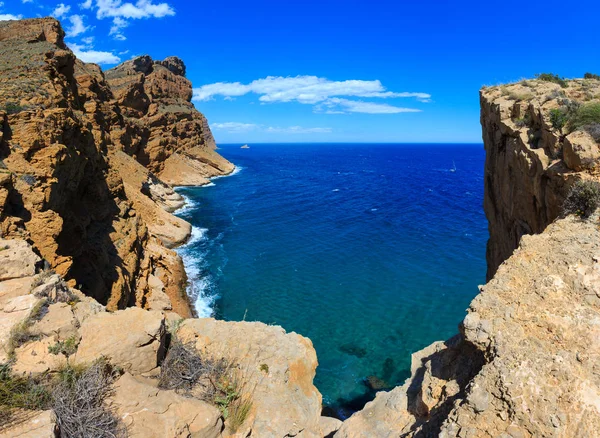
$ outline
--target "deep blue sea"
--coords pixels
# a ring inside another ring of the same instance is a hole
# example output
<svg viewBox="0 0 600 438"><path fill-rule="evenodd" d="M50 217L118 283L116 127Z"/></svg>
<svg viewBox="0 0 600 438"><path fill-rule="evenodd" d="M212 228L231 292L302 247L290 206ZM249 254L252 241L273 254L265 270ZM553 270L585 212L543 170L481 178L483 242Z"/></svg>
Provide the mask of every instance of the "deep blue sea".
<svg viewBox="0 0 600 438"><path fill-rule="evenodd" d="M260 321L303 334L313 341L319 361L315 383L323 395L325 404L343 414L360 407L374 395L364 382L373 375L391 387L401 383L409 376L410 354L437 340L445 340L458 332L457 326L486 276L485 247L488 234L483 208L483 183L484 151L482 145L338 144L252 144L249 150L236 145L222 145L219 152L239 167L234 175L215 179L209 187L178 189L190 202L177 214L194 224L194 234L189 244L180 249L192 282L190 293L200 316L213 316L226 320Z"/></svg>

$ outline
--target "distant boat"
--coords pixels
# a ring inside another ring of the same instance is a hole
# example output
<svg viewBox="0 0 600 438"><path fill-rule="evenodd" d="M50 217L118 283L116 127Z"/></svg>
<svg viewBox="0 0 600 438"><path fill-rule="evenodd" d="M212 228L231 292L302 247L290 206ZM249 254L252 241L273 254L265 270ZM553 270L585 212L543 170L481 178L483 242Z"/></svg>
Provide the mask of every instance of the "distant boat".
<svg viewBox="0 0 600 438"><path fill-rule="evenodd" d="M456 172L457 169L454 160L453 163L453 168L449 169L450 172Z"/></svg>
<svg viewBox="0 0 600 438"><path fill-rule="evenodd" d="M247 144L242 146L241 145L241 149L249 149L250 148Z"/></svg>

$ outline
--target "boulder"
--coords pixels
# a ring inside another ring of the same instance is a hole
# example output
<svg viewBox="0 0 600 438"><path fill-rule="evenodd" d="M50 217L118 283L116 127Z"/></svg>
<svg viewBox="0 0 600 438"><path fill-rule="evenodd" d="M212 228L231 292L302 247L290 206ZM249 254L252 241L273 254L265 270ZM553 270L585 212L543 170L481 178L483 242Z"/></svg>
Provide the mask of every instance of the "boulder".
<svg viewBox="0 0 600 438"><path fill-rule="evenodd" d="M166 336L165 321L164 317L160 312L146 311L139 308L130 308L114 313L100 313L90 316L84 320L79 331L81 339L77 352L73 358L75 364L89 364L104 355L111 363L134 375L150 373L156 370L159 364L164 357Z"/></svg>
<svg viewBox="0 0 600 438"><path fill-rule="evenodd" d="M158 389L146 379L137 378L126 372L115 384L115 392L109 401L127 428L129 438L169 437L176 438L192 437L203 438L219 438L223 425L220 412L217 408L197 399L183 397L172 391L163 391Z"/></svg>
<svg viewBox="0 0 600 438"><path fill-rule="evenodd" d="M287 333L280 327L254 322L227 322L210 319L188 319L181 326L177 333L183 343L191 342L203 354L216 358L224 357L239 368L253 402L252 412L241 429L259 437L283 437L288 436L321 437L320 431L321 395L313 384L317 361L316 354L310 340L295 333Z"/></svg>
<svg viewBox="0 0 600 438"><path fill-rule="evenodd" d="M573 132L566 137L564 141L563 154L563 158L567 166L571 169L578 171L595 168L600 162L600 149L597 143L591 135L584 131L577 131Z"/></svg>

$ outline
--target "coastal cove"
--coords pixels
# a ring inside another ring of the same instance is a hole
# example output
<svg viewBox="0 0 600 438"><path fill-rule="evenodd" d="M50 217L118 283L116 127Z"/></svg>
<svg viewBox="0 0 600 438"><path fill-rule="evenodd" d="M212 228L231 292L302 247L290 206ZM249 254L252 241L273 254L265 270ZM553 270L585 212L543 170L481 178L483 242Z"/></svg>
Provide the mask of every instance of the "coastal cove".
<svg viewBox="0 0 600 438"><path fill-rule="evenodd" d="M234 176L218 179L203 187L181 187L176 190L187 198L188 204L176 214L193 225L192 239L178 250L184 261L190 282L190 296L200 317L212 316L228 321L259 321L282 326L286 331L294 331L312 339L319 361L315 383L323 396L323 403L342 416L361 408L377 391L401 384L410 374L410 354L437 340L452 337L469 304L485 280L485 245L488 235L483 210L483 163L485 154L482 145L340 144L252 144L248 150L236 145L221 145L219 153L237 166Z"/></svg>

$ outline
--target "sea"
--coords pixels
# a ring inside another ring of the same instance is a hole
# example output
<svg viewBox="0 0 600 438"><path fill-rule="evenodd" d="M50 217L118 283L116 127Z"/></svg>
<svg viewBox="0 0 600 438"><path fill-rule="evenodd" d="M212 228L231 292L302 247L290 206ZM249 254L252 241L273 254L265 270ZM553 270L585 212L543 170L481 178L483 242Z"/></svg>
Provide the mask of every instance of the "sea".
<svg viewBox="0 0 600 438"><path fill-rule="evenodd" d="M410 355L437 340L445 340L458 333L458 326L480 285L485 282L487 223L483 210L484 156L483 144L251 144L248 149L239 144L220 145L219 153L236 165L233 175L213 179L209 186L177 189L189 202L176 214L192 223L194 232L189 242L180 249L190 280L188 291L199 317L211 316L228 321L257 321L278 326L311 338L319 360L315 381L327 410L342 418L361 408L379 390L402 384L410 374Z"/></svg>

